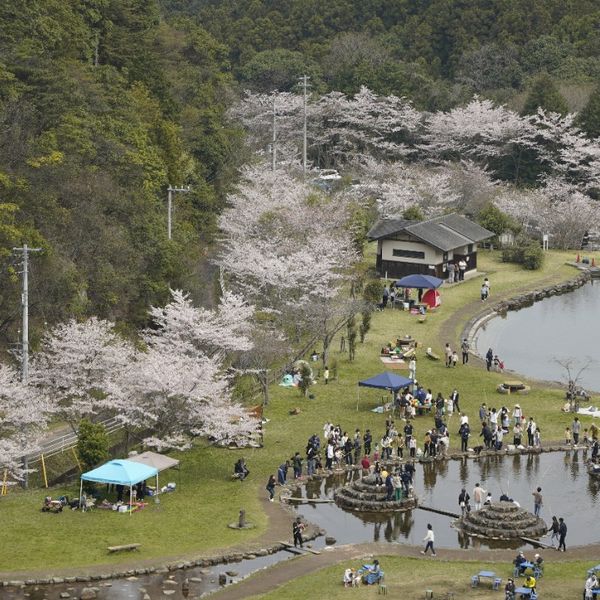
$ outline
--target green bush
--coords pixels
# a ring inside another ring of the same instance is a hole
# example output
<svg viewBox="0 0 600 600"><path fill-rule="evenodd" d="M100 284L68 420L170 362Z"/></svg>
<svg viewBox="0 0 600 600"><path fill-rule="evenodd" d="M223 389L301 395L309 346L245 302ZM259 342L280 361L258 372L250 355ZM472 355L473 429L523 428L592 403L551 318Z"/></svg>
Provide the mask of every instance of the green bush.
<svg viewBox="0 0 600 600"><path fill-rule="evenodd" d="M87 419L83 419L79 424L77 448L77 452L81 463L84 470L90 470L99 464L107 460L109 456L109 439L104 426L105 425L94 423Z"/></svg>
<svg viewBox="0 0 600 600"><path fill-rule="evenodd" d="M372 279L367 282L364 286L362 293L364 300L372 304L376 304L380 302L382 298L384 285L380 279Z"/></svg>
<svg viewBox="0 0 600 600"><path fill-rule="evenodd" d="M542 249L537 241L522 237L518 237L513 246L505 247L502 252L502 258L503 262L507 262L521 264L527 269L532 270L536 270L542 267L544 257Z"/></svg>
<svg viewBox="0 0 600 600"><path fill-rule="evenodd" d="M523 253L523 264L526 269L532 270L536 270L542 267L544 256L542 248L536 242L525 247Z"/></svg>

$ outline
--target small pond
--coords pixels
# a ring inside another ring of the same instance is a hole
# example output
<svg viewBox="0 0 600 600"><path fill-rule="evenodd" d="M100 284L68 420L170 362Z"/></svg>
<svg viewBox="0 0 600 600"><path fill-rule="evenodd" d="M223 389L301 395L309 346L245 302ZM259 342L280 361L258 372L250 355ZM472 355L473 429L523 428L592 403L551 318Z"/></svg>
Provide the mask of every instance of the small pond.
<svg viewBox="0 0 600 600"><path fill-rule="evenodd" d="M471 494L475 484L479 482L497 500L503 491L529 511L533 511L532 492L538 485L542 487L544 506L541 517L550 522L552 515L563 516L568 526L567 545L582 545L600 542L600 527L591 526L600 513L600 481L591 479L586 471L584 451L509 456L503 455L488 458L455 460L417 465L414 486L421 505L459 513L458 496L463 486ZM333 504L305 504L297 507L297 511L307 519L323 528L341 544L375 541L420 545L428 522L433 525L437 546L446 548L491 547L508 547L506 542L489 542L463 535L451 526L453 518L420 509L402 513L382 514L347 512ZM359 476L351 473L308 482L305 487L297 491L295 495L311 498L331 498L336 487L343 484L346 477Z"/></svg>
<svg viewBox="0 0 600 600"><path fill-rule="evenodd" d="M578 383L586 389L600 392L600 364L598 346L600 335L600 281L593 281L569 293L548 298L516 311L509 311L506 315L489 320L476 334L475 345L479 354L483 356L490 347L504 362L507 369L538 379L553 381L566 381L566 372L555 360L573 360L575 373L591 359L591 363L580 376Z"/></svg>
<svg viewBox="0 0 600 600"><path fill-rule="evenodd" d="M532 510L532 490L539 485L543 488L544 506L541 516L548 521L553 514L564 517L569 527L567 546L600 542L600 527L596 526L600 505L600 481L589 478L585 464L586 454L581 450L533 455L497 456L417 464L414 485L421 504L450 512L458 512L458 496L461 486L471 492L477 481L497 500L502 490L521 503L522 507ZM433 524L437 546L449 548L494 547L492 543L460 534L451 525L453 518L420 509L388 515L349 513L333 504L309 504L297 507L298 513L318 525L341 544L375 541L420 545L428 522ZM37 589L0 589L0 600L58 600L61 593L69 592L70 597L78 597L83 587L98 586L97 600L139 600L147 592L151 598L166 597L163 592L173 590L172 600L181 600L186 597L182 592L182 582L187 578L190 582L190 597L204 596L219 588L218 575L232 570L237 574L227 581L238 580L251 573L292 557L289 553L282 551L275 554L225 565L218 565L205 569L199 567L186 570L99 582L41 586ZM310 481L294 493L295 497L316 498L331 498L335 489L349 478L359 476L354 471ZM311 542L314 548L322 548L325 540L321 537ZM507 547L507 543L495 542L496 546Z"/></svg>

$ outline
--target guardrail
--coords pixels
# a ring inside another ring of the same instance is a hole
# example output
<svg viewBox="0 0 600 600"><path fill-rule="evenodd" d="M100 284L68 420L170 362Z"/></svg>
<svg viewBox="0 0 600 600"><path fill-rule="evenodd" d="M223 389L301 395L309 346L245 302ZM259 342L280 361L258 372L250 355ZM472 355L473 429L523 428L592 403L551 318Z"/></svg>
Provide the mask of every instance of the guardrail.
<svg viewBox="0 0 600 600"><path fill-rule="evenodd" d="M69 433L53 438L40 446L39 450L26 456L27 462L34 462L40 459L42 455L46 458L53 456L62 452L67 451L76 446L78 441L77 432L69 432ZM106 433L111 434L123 428L122 422L115 417L96 422L105 426Z"/></svg>

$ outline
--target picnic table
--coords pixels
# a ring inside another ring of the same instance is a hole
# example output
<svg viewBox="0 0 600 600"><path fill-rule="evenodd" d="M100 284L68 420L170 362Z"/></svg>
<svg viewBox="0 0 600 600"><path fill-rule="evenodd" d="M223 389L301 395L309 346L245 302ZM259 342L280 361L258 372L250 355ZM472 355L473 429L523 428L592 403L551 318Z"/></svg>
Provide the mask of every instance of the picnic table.
<svg viewBox="0 0 600 600"><path fill-rule="evenodd" d="M489 579L492 585L493 589L498 589L501 582L501 578L496 577L496 572L483 570L476 575L472 577L472 582L474 586L479 585L482 579Z"/></svg>
<svg viewBox="0 0 600 600"><path fill-rule="evenodd" d="M537 598L537 595L533 592L532 588L524 587L519 587L515 589L515 598L518 594L522 597L533 598Z"/></svg>

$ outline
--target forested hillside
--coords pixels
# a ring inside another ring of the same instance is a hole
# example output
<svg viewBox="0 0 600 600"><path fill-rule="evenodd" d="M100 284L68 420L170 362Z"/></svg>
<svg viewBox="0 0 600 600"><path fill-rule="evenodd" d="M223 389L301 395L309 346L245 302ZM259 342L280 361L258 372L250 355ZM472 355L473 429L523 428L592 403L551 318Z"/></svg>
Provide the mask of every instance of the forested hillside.
<svg viewBox="0 0 600 600"><path fill-rule="evenodd" d="M14 342L20 321L20 287L15 260L9 256L11 247L25 243L45 249L31 261L31 312L33 321L53 323L70 315L96 314L122 322L140 324L150 304L167 299L169 285L198 289L198 262L215 232L215 221L233 165L232 147L238 146L238 132L228 129L223 117L231 84L227 49L189 19L163 20L155 0L18 0L0 3L0 248L3 257L0 293L0 336ZM167 243L166 190L168 185L191 185L191 194L176 194L173 243Z"/></svg>
<svg viewBox="0 0 600 600"><path fill-rule="evenodd" d="M582 108L600 77L600 7L595 0L469 0L461 3L450 0L275 0L14 0L0 4L0 341L15 343L20 322L20 280L12 247L25 243L45 250L33 258L30 296L34 343L44 326L74 316L97 315L138 327L145 321L148 305L165 303L169 287L182 287L199 295L213 287L204 258L213 252L217 220L241 164L248 160L241 130L226 114L245 88L260 92L296 90L299 75L309 74L312 91L319 94L334 90L354 95L363 85L382 95L406 96L418 110L446 110L470 101L475 93L502 102L524 102L526 94L539 89L542 106L549 98L546 85L559 84L573 92L545 108L562 111ZM168 185L191 185L191 192L175 194L173 241L167 240L166 193ZM588 133L599 135L598 92L580 124Z"/></svg>
<svg viewBox="0 0 600 600"><path fill-rule="evenodd" d="M259 92L292 86L302 65L317 86L353 93L363 84L379 94L406 95L421 108L446 109L453 103L475 92L492 91L502 99L527 86L531 78L544 71L561 81L571 80L584 81L600 76L600 5L594 0L466 0L331 0L324 2L313 0L160 0L166 11L194 15L218 40L227 45L234 70L242 82Z"/></svg>

